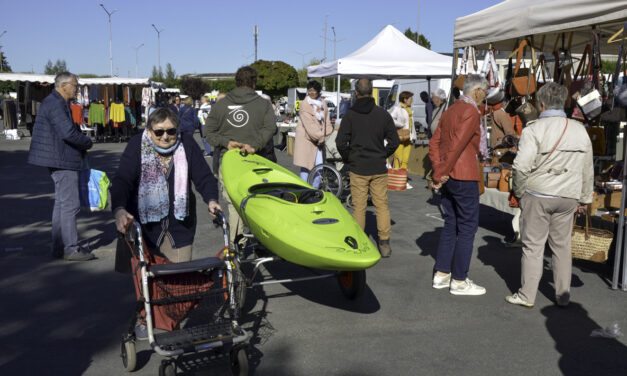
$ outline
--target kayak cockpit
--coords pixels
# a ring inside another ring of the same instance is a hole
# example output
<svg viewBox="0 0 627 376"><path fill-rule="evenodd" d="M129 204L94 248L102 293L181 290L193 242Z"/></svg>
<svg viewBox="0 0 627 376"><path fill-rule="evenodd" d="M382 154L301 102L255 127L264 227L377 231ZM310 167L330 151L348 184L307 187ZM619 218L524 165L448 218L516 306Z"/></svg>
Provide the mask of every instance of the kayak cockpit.
<svg viewBox="0 0 627 376"><path fill-rule="evenodd" d="M261 194L273 196L291 203L312 204L322 201L324 197L324 192L320 190L314 189L296 184L286 183L265 183L263 184L257 184L250 187L249 192L250 195L257 195Z"/></svg>

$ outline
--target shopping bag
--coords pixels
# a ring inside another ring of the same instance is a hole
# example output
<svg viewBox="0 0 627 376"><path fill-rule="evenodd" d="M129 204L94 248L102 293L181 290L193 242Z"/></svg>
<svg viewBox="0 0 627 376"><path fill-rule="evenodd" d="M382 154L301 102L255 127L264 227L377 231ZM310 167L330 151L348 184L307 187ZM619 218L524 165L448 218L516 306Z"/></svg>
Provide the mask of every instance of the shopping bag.
<svg viewBox="0 0 627 376"><path fill-rule="evenodd" d="M103 210L107 207L108 197L108 191L110 182L105 172L93 169L84 169L79 172L79 195L81 207L88 209L91 211L99 211Z"/></svg>

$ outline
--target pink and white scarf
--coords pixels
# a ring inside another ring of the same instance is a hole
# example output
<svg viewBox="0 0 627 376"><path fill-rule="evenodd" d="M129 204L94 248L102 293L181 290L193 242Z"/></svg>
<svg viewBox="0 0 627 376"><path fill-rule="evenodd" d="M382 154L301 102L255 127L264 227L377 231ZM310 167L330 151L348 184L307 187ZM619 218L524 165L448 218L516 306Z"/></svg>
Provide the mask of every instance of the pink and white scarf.
<svg viewBox="0 0 627 376"><path fill-rule="evenodd" d="M169 214L169 188L167 180L156 150L147 130L144 130L141 142L141 169L138 193L138 210L141 223L158 222ZM180 221L187 217L189 212L188 205L188 164L183 145L178 139L178 145L173 153L174 183L174 217Z"/></svg>

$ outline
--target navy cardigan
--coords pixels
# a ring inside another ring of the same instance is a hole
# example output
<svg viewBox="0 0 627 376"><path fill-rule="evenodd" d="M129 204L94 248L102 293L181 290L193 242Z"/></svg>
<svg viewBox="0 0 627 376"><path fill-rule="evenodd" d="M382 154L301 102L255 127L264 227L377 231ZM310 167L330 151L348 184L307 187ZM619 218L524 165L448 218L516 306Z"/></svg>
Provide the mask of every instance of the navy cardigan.
<svg viewBox="0 0 627 376"><path fill-rule="evenodd" d="M28 163L39 166L72 170L80 170L83 166L85 151L91 148L93 144L90 138L79 131L74 124L68 104L65 99L54 89L42 102L34 125L28 158Z"/></svg>
<svg viewBox="0 0 627 376"><path fill-rule="evenodd" d="M218 190L217 181L206 161L200 148L191 135L182 135L182 142L188 162L188 171L190 180L188 188L188 195L189 215L183 220L177 220L174 216L174 166L170 172L167 180L170 200L169 214L159 222L152 222L142 225L143 236L147 246L151 249L156 249L167 232L171 235L172 248L180 248L192 244L194 239L196 224L196 203L195 196L191 188L191 181L202 197L203 201L207 203L212 200L218 201ZM124 208L139 221L138 208L138 190L141 171L141 142L142 132L132 138L129 142L121 157L118 169L112 180L111 195L112 209ZM202 215L209 215L207 211Z"/></svg>

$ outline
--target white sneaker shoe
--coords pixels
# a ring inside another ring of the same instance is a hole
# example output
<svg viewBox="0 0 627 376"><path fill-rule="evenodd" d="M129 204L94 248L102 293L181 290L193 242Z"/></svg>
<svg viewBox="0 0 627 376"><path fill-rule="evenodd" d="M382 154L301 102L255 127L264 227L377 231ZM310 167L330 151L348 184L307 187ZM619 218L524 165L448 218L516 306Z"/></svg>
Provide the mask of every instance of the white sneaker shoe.
<svg viewBox="0 0 627 376"><path fill-rule="evenodd" d="M486 289L483 287L477 285L471 280L467 278L465 281L459 282L452 280L450 287L450 293L454 295L471 295L475 296L478 295L482 295L486 293Z"/></svg>
<svg viewBox="0 0 627 376"><path fill-rule="evenodd" d="M522 299L518 294L519 293L514 293L514 294L510 296L506 296L505 299L508 302L512 304L519 305L530 308L531 308L535 305L532 303L530 303Z"/></svg>
<svg viewBox="0 0 627 376"><path fill-rule="evenodd" d="M408 190L413 189L413 185L412 187L409 183L406 183L406 189Z"/></svg>
<svg viewBox="0 0 627 376"><path fill-rule="evenodd" d="M433 288L439 289L448 288L450 287L451 281L451 273L449 273L445 275L440 275L437 271L434 275L433 280Z"/></svg>

